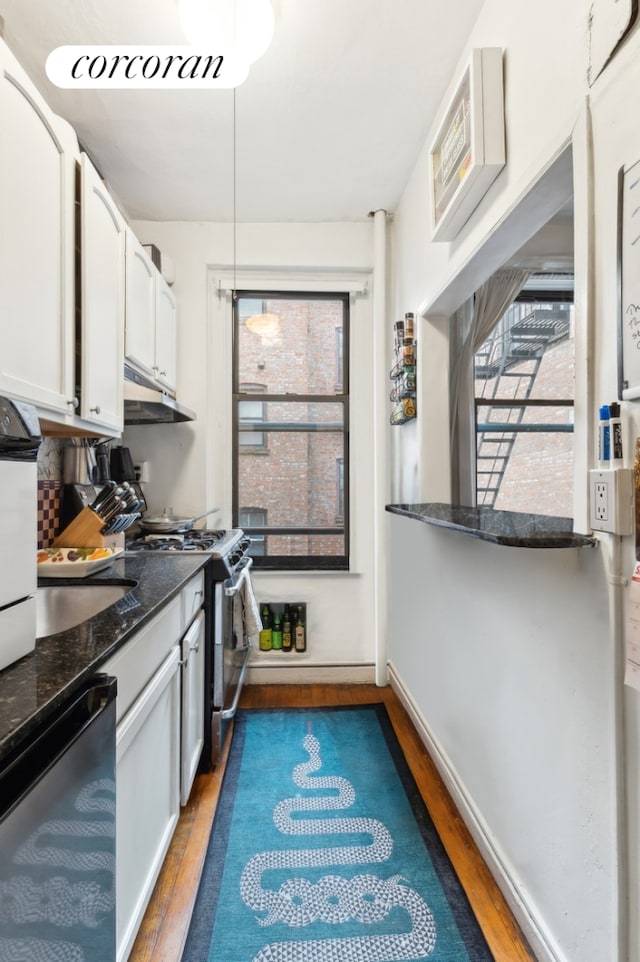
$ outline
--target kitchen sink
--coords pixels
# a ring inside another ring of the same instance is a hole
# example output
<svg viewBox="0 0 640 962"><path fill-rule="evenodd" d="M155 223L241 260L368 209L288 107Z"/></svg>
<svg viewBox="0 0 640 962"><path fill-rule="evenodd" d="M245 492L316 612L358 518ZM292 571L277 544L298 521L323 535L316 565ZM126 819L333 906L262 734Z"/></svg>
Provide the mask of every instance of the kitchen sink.
<svg viewBox="0 0 640 962"><path fill-rule="evenodd" d="M116 583L81 583L39 586L36 595L36 606L37 624L36 637L40 638L70 629L91 618L122 599L135 587L136 582L129 581Z"/></svg>

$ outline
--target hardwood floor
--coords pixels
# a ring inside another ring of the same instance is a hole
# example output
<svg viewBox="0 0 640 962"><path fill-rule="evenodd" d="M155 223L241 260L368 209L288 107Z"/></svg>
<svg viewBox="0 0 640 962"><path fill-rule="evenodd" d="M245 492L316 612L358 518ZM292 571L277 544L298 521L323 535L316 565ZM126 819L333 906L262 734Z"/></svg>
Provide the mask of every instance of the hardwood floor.
<svg viewBox="0 0 640 962"><path fill-rule="evenodd" d="M331 706L384 702L405 756L445 847L469 899L496 962L536 962L454 805L433 763L427 754L410 719L392 689L366 685L321 685L295 686L263 685L245 687L241 697L240 707L280 707ZM182 952L222 779L227 751L215 773L198 776L188 805L184 808L165 863L128 962L179 962Z"/></svg>

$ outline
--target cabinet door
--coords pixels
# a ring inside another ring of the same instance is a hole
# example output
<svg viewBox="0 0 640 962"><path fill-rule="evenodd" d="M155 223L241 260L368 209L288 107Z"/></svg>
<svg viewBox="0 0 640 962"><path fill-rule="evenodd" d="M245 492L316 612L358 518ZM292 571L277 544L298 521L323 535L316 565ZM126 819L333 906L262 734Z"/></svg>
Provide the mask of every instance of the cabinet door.
<svg viewBox="0 0 640 962"><path fill-rule="evenodd" d="M187 803L196 774L204 742L204 643L205 620L204 612L201 611L182 640L182 725L180 801L183 806Z"/></svg>
<svg viewBox="0 0 640 962"><path fill-rule="evenodd" d="M153 377L155 360L155 321L156 279L157 271L149 256L131 230L126 230L126 284L125 307L125 353L127 360L147 375Z"/></svg>
<svg viewBox="0 0 640 962"><path fill-rule="evenodd" d="M80 413L82 418L110 433L121 433L123 425L124 301L125 224L115 204L87 156L82 154L81 223L81 269L82 283L81 328L82 332L81 393Z"/></svg>
<svg viewBox="0 0 640 962"><path fill-rule="evenodd" d="M176 382L176 333L177 329L176 310L176 300L171 290L162 276L158 273L156 277L156 310L155 375L157 380L170 391L175 392Z"/></svg>
<svg viewBox="0 0 640 962"><path fill-rule="evenodd" d="M0 315L2 327L2 347L0 351L0 391L32 402L45 409L42 413L72 414L74 401L74 216L76 139L71 127L51 112L4 44L0 41L0 254Z"/></svg>
<svg viewBox="0 0 640 962"><path fill-rule="evenodd" d="M179 816L179 712L180 708L179 649L176 645L118 726L116 737L116 893L117 962L123 962L127 959L167 851Z"/></svg>

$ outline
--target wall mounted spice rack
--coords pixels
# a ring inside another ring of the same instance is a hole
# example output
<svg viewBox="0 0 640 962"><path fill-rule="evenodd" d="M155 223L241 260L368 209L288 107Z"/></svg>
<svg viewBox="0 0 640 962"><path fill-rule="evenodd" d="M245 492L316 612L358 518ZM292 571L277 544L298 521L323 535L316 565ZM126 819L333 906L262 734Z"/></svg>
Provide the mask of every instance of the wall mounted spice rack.
<svg viewBox="0 0 640 962"><path fill-rule="evenodd" d="M416 397L416 343L414 337L414 313L407 313L403 320L397 321L394 325L394 363L390 373L390 377L394 383L390 395L390 400L393 406L390 421L393 426L403 424L417 416Z"/></svg>

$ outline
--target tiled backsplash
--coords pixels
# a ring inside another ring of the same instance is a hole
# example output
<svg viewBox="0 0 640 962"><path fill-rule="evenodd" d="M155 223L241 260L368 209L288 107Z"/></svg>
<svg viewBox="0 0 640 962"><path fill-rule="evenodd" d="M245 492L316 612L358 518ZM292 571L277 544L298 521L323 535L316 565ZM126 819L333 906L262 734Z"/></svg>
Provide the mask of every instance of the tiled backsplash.
<svg viewBox="0 0 640 962"><path fill-rule="evenodd" d="M49 547L58 533L60 517L60 501L62 474L62 449L65 443L57 439L43 438L38 454L37 524L38 538L38 549Z"/></svg>
<svg viewBox="0 0 640 962"><path fill-rule="evenodd" d="M62 451L66 441L47 437L43 437L38 454L38 480L62 482Z"/></svg>
<svg viewBox="0 0 640 962"><path fill-rule="evenodd" d="M61 485L59 481L39 481L37 493L37 515L38 549L49 547L58 533L60 517L60 501Z"/></svg>

